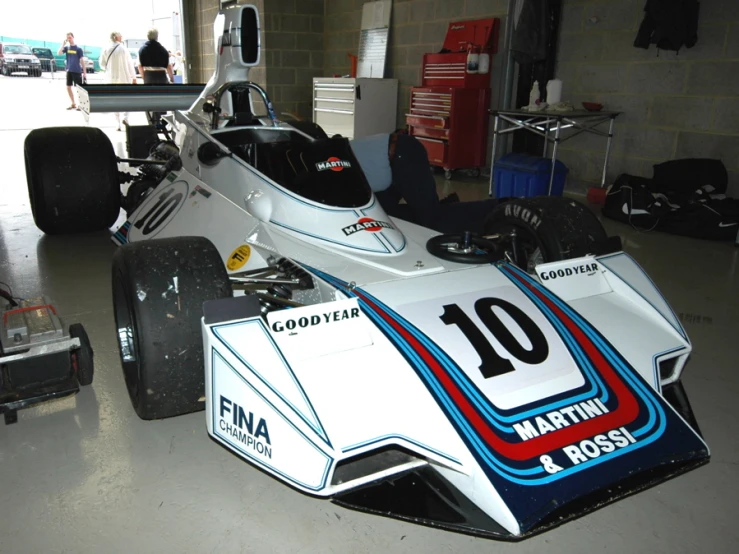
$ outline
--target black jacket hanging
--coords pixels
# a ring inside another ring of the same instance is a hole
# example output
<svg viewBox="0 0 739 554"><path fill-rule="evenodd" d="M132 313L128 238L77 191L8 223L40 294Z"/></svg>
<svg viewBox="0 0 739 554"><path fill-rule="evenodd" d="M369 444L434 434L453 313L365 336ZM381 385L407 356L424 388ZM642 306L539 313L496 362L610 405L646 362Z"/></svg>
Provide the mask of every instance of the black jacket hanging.
<svg viewBox="0 0 739 554"><path fill-rule="evenodd" d="M548 15L549 13L548 0L523 0L520 14L515 23L511 44L512 58L520 64L525 64L547 59L547 47L549 39Z"/></svg>
<svg viewBox="0 0 739 554"><path fill-rule="evenodd" d="M683 46L690 48L696 44L699 13L699 2L695 0L648 0L644 9L645 15L635 39L634 46L640 48L648 49L650 44L655 44L658 49L679 51Z"/></svg>

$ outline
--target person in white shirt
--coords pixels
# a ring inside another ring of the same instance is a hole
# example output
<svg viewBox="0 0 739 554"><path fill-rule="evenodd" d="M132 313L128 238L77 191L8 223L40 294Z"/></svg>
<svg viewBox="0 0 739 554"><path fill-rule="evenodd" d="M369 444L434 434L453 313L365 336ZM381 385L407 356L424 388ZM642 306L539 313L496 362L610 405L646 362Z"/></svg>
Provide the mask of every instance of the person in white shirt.
<svg viewBox="0 0 739 554"><path fill-rule="evenodd" d="M182 75L183 73L183 59L181 51L177 50L175 54L175 63L173 67L173 69L176 75Z"/></svg>
<svg viewBox="0 0 739 554"><path fill-rule="evenodd" d="M111 33L111 44L102 52L99 60L99 64L102 70L106 71L107 81L112 84L137 84L133 61L127 48L122 42L122 37L121 33L115 31ZM121 131L121 113L115 113L116 119L118 126L118 131ZM126 125L129 114L126 111L123 115L123 121Z"/></svg>

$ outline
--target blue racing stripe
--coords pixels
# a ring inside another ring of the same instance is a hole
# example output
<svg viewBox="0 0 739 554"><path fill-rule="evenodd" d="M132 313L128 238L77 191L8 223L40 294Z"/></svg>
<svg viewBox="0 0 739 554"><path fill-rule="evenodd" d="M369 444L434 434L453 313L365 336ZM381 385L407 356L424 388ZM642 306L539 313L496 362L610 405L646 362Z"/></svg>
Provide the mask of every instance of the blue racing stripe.
<svg viewBox="0 0 739 554"><path fill-rule="evenodd" d="M630 372L618 355L612 352L612 346L602 341L586 322L537 283L524 274L524 278L568 316L601 351L607 361L625 377L649 412L648 423L639 430L644 434L654 431L650 437L646 437L639 442L550 475L535 479L529 476L544 474L544 468L540 465L527 469L513 468L502 462L482 439L431 370L411 345L371 306L361 298L366 297L422 345L465 395L474 409L481 415L479 408L500 418L500 414L494 414L494 406L480 402L480 391L466 379L461 370L436 344L403 318L364 291L349 288L345 283L311 268L311 270L328 282L343 289L346 294L359 297L360 306L381 331L387 336L415 369L444 411L468 443L473 451L489 468L511 482L529 486L550 483L587 468L604 462L651 443L658 439L666 425L661 408L643 388L637 379L630 378ZM586 357L582 348L564 326L544 303L508 274L509 279L533 301L553 324L562 338L581 362ZM525 414L540 413L552 410L551 406L573 404L572 398L530 411ZM590 361L582 368L592 380L595 370ZM655 431L655 407L659 411L661 422ZM520 414L514 419L521 421L528 416ZM605 392L604 384L599 380L599 388ZM489 422L501 430L494 420Z"/></svg>

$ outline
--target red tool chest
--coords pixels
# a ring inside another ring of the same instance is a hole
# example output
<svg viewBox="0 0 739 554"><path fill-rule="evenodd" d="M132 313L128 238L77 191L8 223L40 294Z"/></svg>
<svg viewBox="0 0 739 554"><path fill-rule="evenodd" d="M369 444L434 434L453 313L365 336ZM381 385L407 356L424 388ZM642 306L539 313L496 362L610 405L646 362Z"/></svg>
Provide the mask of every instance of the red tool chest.
<svg viewBox="0 0 739 554"><path fill-rule="evenodd" d="M411 89L411 113L405 117L411 134L417 137L425 146L432 164L448 170L479 167L485 164L487 152L488 114L487 110L490 102L490 88L417 87Z"/></svg>
<svg viewBox="0 0 739 554"><path fill-rule="evenodd" d="M444 168L448 179L452 170L462 168L479 168L486 164L490 95L490 73L467 73L467 48L472 43L491 58L497 49L499 19L484 19L450 23L441 53L432 53L424 55L422 71L422 87L411 87L410 109L406 117L406 123L410 134L417 137L425 147L432 165Z"/></svg>

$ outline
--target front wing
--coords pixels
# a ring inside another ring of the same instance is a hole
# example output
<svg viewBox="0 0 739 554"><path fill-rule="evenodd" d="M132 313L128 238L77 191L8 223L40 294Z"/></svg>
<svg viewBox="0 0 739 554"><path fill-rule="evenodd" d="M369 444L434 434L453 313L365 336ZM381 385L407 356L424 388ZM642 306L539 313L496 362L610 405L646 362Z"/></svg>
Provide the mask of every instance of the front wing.
<svg viewBox="0 0 739 554"><path fill-rule="evenodd" d="M705 463L709 452L699 435L687 399L678 381L658 394L601 335L534 280L508 267L502 270L559 314L562 333L569 334L600 387L600 400L607 414L594 424L595 419L545 435L515 440L485 423L485 411L495 407L475 405L460 370L445 352L414 324L367 292L318 273L350 298L287 311L294 322L305 321L305 328L294 327L293 335L303 335L301 348L291 347L284 333L285 313L262 320L255 305L234 316L231 310L223 316L207 312L204 322L205 351L208 355L206 403L209 434L232 450L287 483L307 493L330 497L345 506L453 530L497 538L519 539L541 531ZM334 314L333 327L309 332L311 320L323 321L327 314ZM526 421L534 421L531 410L546 409L541 402L526 406ZM560 405L574 404L572 397L559 395ZM248 305L249 299L220 300Z"/></svg>

